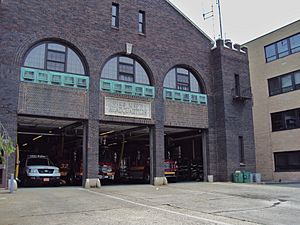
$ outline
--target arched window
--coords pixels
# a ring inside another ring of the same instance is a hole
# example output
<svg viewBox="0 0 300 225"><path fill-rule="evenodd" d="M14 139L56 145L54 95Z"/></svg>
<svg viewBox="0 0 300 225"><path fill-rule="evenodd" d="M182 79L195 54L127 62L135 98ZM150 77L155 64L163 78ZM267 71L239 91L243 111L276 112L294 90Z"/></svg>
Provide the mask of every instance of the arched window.
<svg viewBox="0 0 300 225"><path fill-rule="evenodd" d="M172 69L167 73L167 74L164 81L164 88L167 88L180 90L184 91L193 92L203 93L202 87L200 85L194 74L188 70L181 67L176 67Z"/></svg>
<svg viewBox="0 0 300 225"><path fill-rule="evenodd" d="M86 71L82 62L80 58L77 53L76 53L70 48L62 44L51 42L43 42L30 50L25 59L24 66L26 67L46 70L59 72L77 74L81 75L85 75Z"/></svg>
<svg viewBox="0 0 300 225"><path fill-rule="evenodd" d="M135 60L131 58L124 56L116 56L108 61L105 65L103 69L101 74L101 78L104 79L116 80L135 83L147 85L150 85L150 81L148 76L145 70L141 64Z"/></svg>

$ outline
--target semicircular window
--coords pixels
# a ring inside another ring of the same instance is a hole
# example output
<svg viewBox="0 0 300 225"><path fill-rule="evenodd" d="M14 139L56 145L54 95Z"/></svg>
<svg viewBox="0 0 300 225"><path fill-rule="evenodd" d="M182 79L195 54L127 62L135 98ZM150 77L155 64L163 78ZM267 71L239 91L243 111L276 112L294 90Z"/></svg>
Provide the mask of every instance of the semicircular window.
<svg viewBox="0 0 300 225"><path fill-rule="evenodd" d="M70 48L62 44L51 42L44 42L32 48L25 58L24 66L26 67L45 70L67 73L82 75L86 75L86 71L81 59L80 58L77 53Z"/></svg>
<svg viewBox="0 0 300 225"><path fill-rule="evenodd" d="M150 98L155 98L155 88L151 85L149 77L146 71L142 65L134 59L130 58L126 56L116 56L109 60L105 65L101 73L100 86L101 91L109 92L115 94L121 94L135 96Z"/></svg>
<svg viewBox="0 0 300 225"><path fill-rule="evenodd" d="M164 85L163 83L164 91L164 99L172 100L180 102L188 103L203 104L207 105L207 95L203 94L204 90L202 85L197 79L195 75L190 71L184 68L180 67L175 67L168 72L164 80Z"/></svg>
<svg viewBox="0 0 300 225"><path fill-rule="evenodd" d="M179 90L183 91L194 92L203 93L203 91L196 78L194 74L188 70L180 67L176 67L172 69L167 73L167 74L164 81L164 88L176 89Z"/></svg>
<svg viewBox="0 0 300 225"><path fill-rule="evenodd" d="M106 79L115 80L134 83L148 85L150 85L150 81L148 76L145 70L141 64L135 60L131 58L124 56L118 56L109 60L105 65L102 71L101 76L102 79Z"/></svg>

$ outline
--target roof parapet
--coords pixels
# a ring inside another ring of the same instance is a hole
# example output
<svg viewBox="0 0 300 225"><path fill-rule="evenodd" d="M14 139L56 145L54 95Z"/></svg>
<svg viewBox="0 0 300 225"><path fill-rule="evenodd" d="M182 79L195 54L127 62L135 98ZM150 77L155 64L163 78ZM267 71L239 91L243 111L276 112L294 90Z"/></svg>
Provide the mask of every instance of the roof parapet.
<svg viewBox="0 0 300 225"><path fill-rule="evenodd" d="M241 45L236 43L233 45L233 46L235 50L236 50L240 52L241 50Z"/></svg>
<svg viewBox="0 0 300 225"><path fill-rule="evenodd" d="M231 49L232 49L233 45L232 41L229 39L225 39L225 46L226 46Z"/></svg>
<svg viewBox="0 0 300 225"><path fill-rule="evenodd" d="M214 47L210 50L212 50L216 48L222 47L236 51L242 53L247 54L248 52L248 48L245 46L241 46L240 44L234 43L229 39L224 39L226 40L221 39L217 39L215 43L216 43Z"/></svg>

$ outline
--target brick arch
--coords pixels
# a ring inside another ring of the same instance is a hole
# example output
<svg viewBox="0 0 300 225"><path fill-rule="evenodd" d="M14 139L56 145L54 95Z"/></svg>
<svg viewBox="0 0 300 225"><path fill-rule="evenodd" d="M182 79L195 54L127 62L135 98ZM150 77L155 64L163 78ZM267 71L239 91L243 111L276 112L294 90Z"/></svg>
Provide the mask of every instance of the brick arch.
<svg viewBox="0 0 300 225"><path fill-rule="evenodd" d="M155 86L155 79L152 71L148 64L146 63L144 59L143 59L139 56L135 54L131 54L129 55L124 52L120 52L112 54L104 60L104 64L103 62L100 69L100 77L102 72L102 71L107 62L111 59L118 56L123 56L131 58L137 61L145 70L149 79L150 83L151 86Z"/></svg>
<svg viewBox="0 0 300 225"><path fill-rule="evenodd" d="M191 66L186 64L177 64L175 65L168 69L169 70L165 73L164 78L165 81L166 76L168 73L168 72L177 67L179 68L183 68L186 69L192 73L195 77L198 82L199 85L204 94L206 94L208 93L207 86L205 81L198 71Z"/></svg>
<svg viewBox="0 0 300 225"><path fill-rule="evenodd" d="M37 45L47 41L51 41L55 43L62 44L63 44L72 49L80 58L83 64L86 71L86 74L89 75L89 65L84 53L85 52L87 52L87 49L82 48L80 44L76 40L73 36L70 35L70 38L62 37L59 36L61 35L54 36L56 35L41 35L39 36L33 36L29 38L22 42L22 44L18 46L14 59L14 64L18 66L18 67L22 67L26 57L29 52Z"/></svg>

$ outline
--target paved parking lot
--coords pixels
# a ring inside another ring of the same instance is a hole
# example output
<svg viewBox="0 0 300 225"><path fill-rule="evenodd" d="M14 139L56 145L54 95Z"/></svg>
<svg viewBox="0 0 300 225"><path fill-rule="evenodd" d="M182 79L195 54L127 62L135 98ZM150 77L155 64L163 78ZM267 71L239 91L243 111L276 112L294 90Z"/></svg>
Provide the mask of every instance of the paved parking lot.
<svg viewBox="0 0 300 225"><path fill-rule="evenodd" d="M162 187L154 187L150 185L128 185L104 186L100 189L92 189L88 190L74 187L48 188L29 188L19 189L15 194L9 194L5 191L0 191L0 225L63 225L67 224L78 225L87 224L91 225L106 224L209 224L216 224L224 225L229 224L300 224L300 185L266 185L219 183L175 183Z"/></svg>

